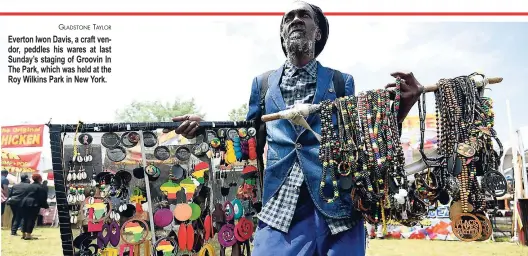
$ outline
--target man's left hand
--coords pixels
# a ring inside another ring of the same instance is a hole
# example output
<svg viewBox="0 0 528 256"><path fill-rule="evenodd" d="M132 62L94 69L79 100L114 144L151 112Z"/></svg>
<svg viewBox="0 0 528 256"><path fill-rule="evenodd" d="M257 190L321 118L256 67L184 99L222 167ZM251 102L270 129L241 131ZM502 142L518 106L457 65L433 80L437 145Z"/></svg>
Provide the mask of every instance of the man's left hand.
<svg viewBox="0 0 528 256"><path fill-rule="evenodd" d="M401 92L400 105L397 119L399 123L403 122L403 121L414 105L418 100L420 96L423 91L423 87L420 83L415 77L412 72L407 73L403 72L394 72L390 75L395 78L400 77L401 79L401 83L400 88ZM384 86L387 88L396 87L396 83L391 83Z"/></svg>

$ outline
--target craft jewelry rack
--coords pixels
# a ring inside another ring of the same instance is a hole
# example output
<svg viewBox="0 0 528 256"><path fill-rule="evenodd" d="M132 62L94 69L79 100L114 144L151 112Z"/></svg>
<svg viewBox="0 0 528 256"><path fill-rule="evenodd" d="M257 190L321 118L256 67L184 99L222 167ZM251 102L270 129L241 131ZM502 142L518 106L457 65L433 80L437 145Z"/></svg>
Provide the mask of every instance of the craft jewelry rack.
<svg viewBox="0 0 528 256"><path fill-rule="evenodd" d="M311 114L317 113L320 109L320 104L298 104L296 107L271 114L264 115L260 118L264 122L268 122L281 119L286 119L303 126L314 133L316 137L321 135L315 133L303 119ZM480 74L476 73L470 77L474 80L477 87L485 87L488 85L501 83L504 79L501 77L486 77ZM413 175L424 170L427 166L423 159L421 159L413 163L409 164L404 167L407 175ZM422 93L435 92L438 88L438 84L433 84L431 85L423 86ZM433 153L428 157L437 157L437 153Z"/></svg>
<svg viewBox="0 0 528 256"><path fill-rule="evenodd" d="M369 90L357 95L322 101L318 104L301 104L286 110L260 117L265 122L282 119L301 126L311 131L321 144L319 159L323 165L320 192L326 185L326 173L330 173L333 195L319 193L322 199L332 202L340 196L339 187L346 191L352 182L358 185L350 190L355 210L359 210L369 224L381 224L385 232L390 220L405 225L414 225L425 217L430 206L450 205L451 226L455 236L463 241L487 240L492 233L491 224L485 214L487 196L500 197L506 192L506 179L499 169L503 149L494 127L493 99L483 96L486 85L502 82L502 78L486 78L483 74L474 73L469 75L439 80L437 84L421 87L417 99L420 122L420 153L422 157L418 162L406 166L401 141L401 125L397 118L406 88L403 80L397 76L394 88ZM424 154L425 116L427 112L425 106L427 92L434 92L438 146L435 158ZM309 115L318 115L321 120L320 133L314 131L305 120ZM493 145L499 146L498 152Z"/></svg>
<svg viewBox="0 0 528 256"><path fill-rule="evenodd" d="M149 131L159 129L177 129L183 122L167 122L107 123L95 123L85 124L81 122L78 124L48 124L50 136L50 143L55 186L57 207L63 254L65 256L74 256L73 235L70 221L69 210L69 205L67 199L67 190L65 180L63 152L63 145L61 137L62 133L75 133L81 126L83 132L88 133L121 132L136 131L140 134L140 141L143 141L143 131ZM253 121L230 122L224 121L211 121L209 122L200 122L197 134L203 133L206 129L219 128L235 128L254 127ZM150 191L148 177L145 176L147 195L149 207L151 207ZM145 151L143 143L140 143L142 148L142 164L146 167L146 160L144 152ZM150 228L154 231L152 216L150 212Z"/></svg>

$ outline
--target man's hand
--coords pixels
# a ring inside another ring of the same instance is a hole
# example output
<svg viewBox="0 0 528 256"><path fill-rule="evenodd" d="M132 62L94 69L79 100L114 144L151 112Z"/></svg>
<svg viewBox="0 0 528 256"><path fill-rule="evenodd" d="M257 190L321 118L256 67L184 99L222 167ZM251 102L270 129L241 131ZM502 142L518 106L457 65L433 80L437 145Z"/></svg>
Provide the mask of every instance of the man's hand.
<svg viewBox="0 0 528 256"><path fill-rule="evenodd" d="M177 122L182 122L182 123L175 131L176 134L180 134L186 138L191 139L195 137L195 132L198 130L199 126L199 122L203 120L200 116L192 114L187 114L189 115L180 116L172 118L172 121ZM171 131L168 129L164 129L162 132L167 133Z"/></svg>
<svg viewBox="0 0 528 256"><path fill-rule="evenodd" d="M390 75L395 78L400 77L402 81L401 82L401 92L400 105L397 119L399 123L403 122L403 121L414 105L418 100L420 96L423 91L423 87L420 83L414 76L412 72L407 73L401 72L395 72ZM391 83L384 86L387 88L396 87L396 83Z"/></svg>

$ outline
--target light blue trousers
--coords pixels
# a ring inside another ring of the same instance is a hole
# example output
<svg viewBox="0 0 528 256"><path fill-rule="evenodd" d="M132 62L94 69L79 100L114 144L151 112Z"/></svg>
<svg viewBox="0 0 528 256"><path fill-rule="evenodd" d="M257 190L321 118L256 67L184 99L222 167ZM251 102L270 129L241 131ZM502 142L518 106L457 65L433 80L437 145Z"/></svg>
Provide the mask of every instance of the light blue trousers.
<svg viewBox="0 0 528 256"><path fill-rule="evenodd" d="M321 213L316 209L310 199L306 201L301 205L298 204L290 229L288 233L284 233L271 227L261 223L255 235L254 240L253 256L292 256L296 255L343 256L365 256L366 246L364 223L361 221L353 228L349 230L335 235L331 235L330 231Z"/></svg>

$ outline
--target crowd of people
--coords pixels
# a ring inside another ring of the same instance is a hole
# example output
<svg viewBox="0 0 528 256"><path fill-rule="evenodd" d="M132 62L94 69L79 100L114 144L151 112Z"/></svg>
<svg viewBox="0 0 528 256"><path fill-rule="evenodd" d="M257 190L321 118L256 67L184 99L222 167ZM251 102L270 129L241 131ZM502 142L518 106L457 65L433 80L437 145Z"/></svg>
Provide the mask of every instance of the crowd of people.
<svg viewBox="0 0 528 256"><path fill-rule="evenodd" d="M18 236L17 232L20 228L22 232L22 240L34 240L38 238L32 236L33 231L41 208L48 209L49 207L47 200L48 196L48 188L46 183L40 174L33 174L31 178L32 182L30 180L28 174L22 174L20 183L16 184L9 189L9 182L7 179L8 171L1 171L2 181L1 180L2 191L2 217L6 207L6 205L9 205L13 214L11 225L11 236Z"/></svg>

